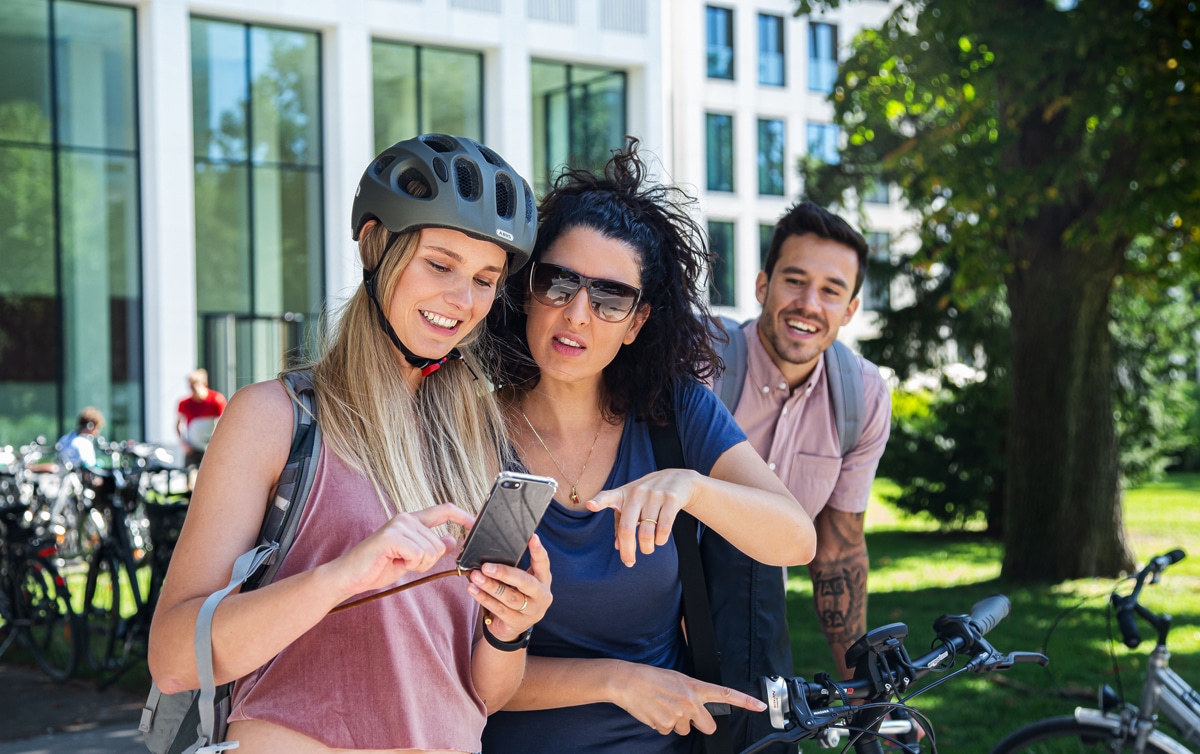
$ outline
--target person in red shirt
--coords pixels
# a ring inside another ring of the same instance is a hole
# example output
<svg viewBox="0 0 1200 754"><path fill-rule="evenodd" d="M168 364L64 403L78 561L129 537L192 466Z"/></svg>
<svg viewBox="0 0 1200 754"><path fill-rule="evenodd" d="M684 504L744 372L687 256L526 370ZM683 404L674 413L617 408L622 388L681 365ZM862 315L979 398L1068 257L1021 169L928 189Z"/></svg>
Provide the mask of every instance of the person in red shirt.
<svg viewBox="0 0 1200 754"><path fill-rule="evenodd" d="M199 466L218 419L224 411L227 399L219 392L208 387L208 372L203 368L195 370L188 375L188 383L192 394L178 403L177 430L185 457L185 467L194 468Z"/></svg>

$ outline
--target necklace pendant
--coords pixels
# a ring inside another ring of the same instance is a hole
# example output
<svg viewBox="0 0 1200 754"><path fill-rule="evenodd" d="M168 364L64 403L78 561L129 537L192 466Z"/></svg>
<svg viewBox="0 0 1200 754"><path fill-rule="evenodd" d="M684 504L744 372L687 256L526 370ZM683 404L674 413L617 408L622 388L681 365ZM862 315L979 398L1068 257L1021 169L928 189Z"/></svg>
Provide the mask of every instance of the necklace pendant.
<svg viewBox="0 0 1200 754"><path fill-rule="evenodd" d="M574 505L578 506L580 503L579 497L577 493L576 486L572 484L571 492L570 490L569 498Z"/></svg>

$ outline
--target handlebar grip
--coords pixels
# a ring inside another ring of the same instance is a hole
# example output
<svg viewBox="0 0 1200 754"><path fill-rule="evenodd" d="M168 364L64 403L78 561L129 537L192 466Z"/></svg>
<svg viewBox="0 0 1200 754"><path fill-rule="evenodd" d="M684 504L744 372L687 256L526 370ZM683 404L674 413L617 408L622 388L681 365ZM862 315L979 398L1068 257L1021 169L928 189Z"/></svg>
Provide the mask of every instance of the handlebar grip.
<svg viewBox="0 0 1200 754"><path fill-rule="evenodd" d="M1131 606L1120 606L1117 611L1117 620L1125 645L1131 649L1138 647L1141 641L1140 632L1137 625L1136 617Z"/></svg>
<svg viewBox="0 0 1200 754"><path fill-rule="evenodd" d="M1151 565L1157 572L1186 558L1186 553L1181 549L1177 548L1169 552L1154 558L1151 562Z"/></svg>
<svg viewBox="0 0 1200 754"><path fill-rule="evenodd" d="M1010 613L1011 603L1005 595L997 594L985 598L974 605L971 609L969 619L979 630L981 635L985 635Z"/></svg>

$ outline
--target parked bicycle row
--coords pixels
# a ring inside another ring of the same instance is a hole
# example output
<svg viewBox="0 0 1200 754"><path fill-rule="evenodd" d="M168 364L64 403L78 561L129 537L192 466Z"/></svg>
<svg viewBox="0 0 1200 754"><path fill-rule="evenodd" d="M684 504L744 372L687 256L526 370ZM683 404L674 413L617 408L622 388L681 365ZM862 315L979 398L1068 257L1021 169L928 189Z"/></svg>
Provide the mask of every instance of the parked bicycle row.
<svg viewBox="0 0 1200 754"><path fill-rule="evenodd" d="M107 684L144 656L153 606L190 498L187 475L164 447L145 443L95 440L96 462L75 466L41 438L21 448L0 448L0 652L18 642L51 677L61 680L73 675L80 660L101 674Z"/></svg>

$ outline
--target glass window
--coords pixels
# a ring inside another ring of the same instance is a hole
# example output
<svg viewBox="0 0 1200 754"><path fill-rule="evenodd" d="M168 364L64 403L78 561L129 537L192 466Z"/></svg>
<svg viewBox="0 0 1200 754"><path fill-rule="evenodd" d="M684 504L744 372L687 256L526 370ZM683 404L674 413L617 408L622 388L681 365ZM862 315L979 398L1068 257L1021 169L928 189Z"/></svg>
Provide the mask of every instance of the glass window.
<svg viewBox="0 0 1200 754"><path fill-rule="evenodd" d="M775 228L775 224L759 224L759 243L760 259L759 270L765 270L765 263L769 251Z"/></svg>
<svg viewBox="0 0 1200 754"><path fill-rule="evenodd" d="M732 9L707 6L706 11L707 77L711 78L733 80L734 76L734 48L733 13Z"/></svg>
<svg viewBox="0 0 1200 754"><path fill-rule="evenodd" d="M106 414L108 436L135 437L143 435L142 318L139 157L136 127L135 9L62 0L0 0L0 69L8 72L0 81L0 273L0 444L25 444L41 434L52 440L72 428L79 409L92 404Z"/></svg>
<svg viewBox="0 0 1200 754"><path fill-rule="evenodd" d="M837 45L837 26L832 24L818 23L809 23L809 90L826 93L831 93L838 74Z"/></svg>
<svg viewBox="0 0 1200 754"><path fill-rule="evenodd" d="M708 113L706 117L706 144L707 190L732 192L734 188L733 139L733 115Z"/></svg>
<svg viewBox="0 0 1200 754"><path fill-rule="evenodd" d="M829 164L836 164L840 161L839 152L839 129L835 124L809 123L807 127L807 148L809 154Z"/></svg>
<svg viewBox="0 0 1200 754"><path fill-rule="evenodd" d="M710 250L714 256L714 267L710 280L710 300L713 305L735 306L735 250L734 233L735 227L734 222L709 220L707 226Z"/></svg>
<svg viewBox="0 0 1200 754"><path fill-rule="evenodd" d="M626 113L627 80L624 71L536 60L531 63L534 189L540 196L547 191L553 178L565 167L601 170L611 155L611 150L621 147L627 132Z"/></svg>
<svg viewBox="0 0 1200 754"><path fill-rule="evenodd" d="M227 394L250 382L270 376L286 365L281 343L300 344L305 338L303 322L315 322L323 299L324 285L320 37L315 33L197 18L191 19L194 135L197 309L200 318L198 363L208 367L213 387Z"/></svg>
<svg viewBox="0 0 1200 754"><path fill-rule="evenodd" d="M423 133L436 132L453 134L483 141L483 56L479 53L373 40L372 45L375 149L379 152L394 143Z"/></svg>
<svg viewBox="0 0 1200 754"><path fill-rule="evenodd" d="M785 86L784 25L784 18L775 15L761 14L758 17L758 44L759 84L766 86Z"/></svg>
<svg viewBox="0 0 1200 754"><path fill-rule="evenodd" d="M763 195L784 196L784 122L780 120L770 120L758 119L758 143L757 147L758 175L758 194Z"/></svg>
<svg viewBox="0 0 1200 754"><path fill-rule="evenodd" d="M862 295L864 308L870 311L890 311L890 270L879 268L891 264L890 235L885 232L868 232L864 234L868 245L869 262L878 264L869 264L865 278Z"/></svg>
<svg viewBox="0 0 1200 754"><path fill-rule="evenodd" d="M866 202L878 204L887 204L890 202L888 184L876 181L872 181L870 185L865 189L864 198Z"/></svg>

